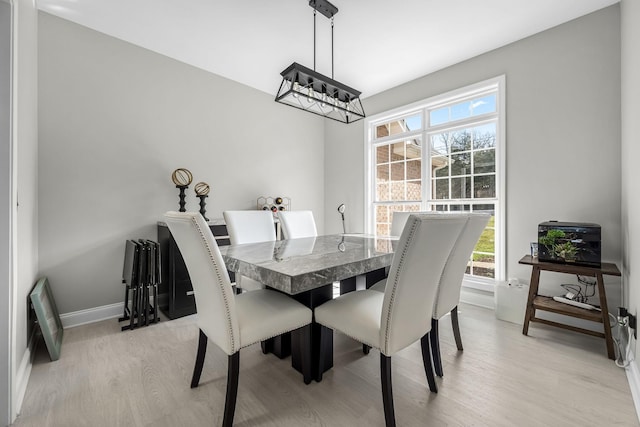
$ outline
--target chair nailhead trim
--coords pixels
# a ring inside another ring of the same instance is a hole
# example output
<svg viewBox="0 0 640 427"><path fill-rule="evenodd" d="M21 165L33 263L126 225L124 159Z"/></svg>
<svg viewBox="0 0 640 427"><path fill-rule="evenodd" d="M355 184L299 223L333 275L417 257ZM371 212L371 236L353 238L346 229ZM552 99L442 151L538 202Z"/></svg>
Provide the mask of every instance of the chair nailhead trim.
<svg viewBox="0 0 640 427"><path fill-rule="evenodd" d="M391 288L389 309L387 313L387 319L385 329L385 339L383 345L384 349L383 353L388 356L389 336L390 320L391 320L395 297L399 274L397 273L402 271L402 267L404 263L406 254L409 246L413 243L413 239L419 223L418 221L414 221L411 226L410 233L402 250L398 265L395 271L393 284Z"/></svg>
<svg viewBox="0 0 640 427"><path fill-rule="evenodd" d="M214 267L214 270L218 278L220 283L224 281L223 276L220 271L214 256L212 249L208 243L202 230L199 226L195 217L192 217L191 219L199 233L203 244L208 253ZM236 340L233 334L232 322L229 304L229 299L224 286L221 286L222 295L225 306L229 335L232 353L238 351L235 344Z"/></svg>

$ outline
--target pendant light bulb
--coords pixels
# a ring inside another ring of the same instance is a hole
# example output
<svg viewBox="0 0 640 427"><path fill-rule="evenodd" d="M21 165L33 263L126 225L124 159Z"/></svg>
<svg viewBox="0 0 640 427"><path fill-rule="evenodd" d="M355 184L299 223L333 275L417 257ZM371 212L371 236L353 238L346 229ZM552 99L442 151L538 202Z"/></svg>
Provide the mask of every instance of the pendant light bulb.
<svg viewBox="0 0 640 427"><path fill-rule="evenodd" d="M293 97L298 99L299 95L298 93L300 89L299 84L296 80L293 84Z"/></svg>

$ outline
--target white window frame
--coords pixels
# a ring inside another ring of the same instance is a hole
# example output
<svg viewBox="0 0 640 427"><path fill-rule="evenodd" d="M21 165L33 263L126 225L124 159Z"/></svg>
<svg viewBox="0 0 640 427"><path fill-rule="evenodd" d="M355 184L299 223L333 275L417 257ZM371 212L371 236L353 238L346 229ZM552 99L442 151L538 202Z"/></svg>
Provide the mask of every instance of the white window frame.
<svg viewBox="0 0 640 427"><path fill-rule="evenodd" d="M477 276L466 275L462 286L493 292L496 281L505 281L506 262L506 236L505 232L506 222L505 210L506 198L505 184L506 178L506 142L505 75L490 79L368 117L364 120L365 186L365 216L364 221L366 233L375 234L375 209L371 209L375 196L375 181L372 168L375 163L375 145L419 137L423 141L422 168L422 208L430 209L430 198L431 177L428 168L430 156L430 136L446 128L462 126L469 123L481 121L484 115L476 116L446 124L429 127L428 120L428 111L436 107L441 107L465 98L481 95L482 93L497 90L496 105L496 112L488 115L497 117L495 154L496 158L496 196L494 201L487 203L495 203L496 222L495 229L495 278L485 278ZM377 126L399 118L412 116L418 113L422 113L422 129L375 139L373 132ZM399 200L396 204L402 204Z"/></svg>

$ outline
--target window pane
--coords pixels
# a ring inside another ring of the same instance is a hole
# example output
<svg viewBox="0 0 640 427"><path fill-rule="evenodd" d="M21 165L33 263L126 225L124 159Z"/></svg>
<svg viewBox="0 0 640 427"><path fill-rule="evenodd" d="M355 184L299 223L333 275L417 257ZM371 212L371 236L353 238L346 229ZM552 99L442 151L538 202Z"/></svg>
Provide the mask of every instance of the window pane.
<svg viewBox="0 0 640 427"><path fill-rule="evenodd" d="M471 113L471 101L468 101L457 104L450 106L451 111L450 113L452 121L470 117Z"/></svg>
<svg viewBox="0 0 640 427"><path fill-rule="evenodd" d="M480 260L486 257L480 253L491 254L495 254L495 230L493 226L495 218L493 216L489 223L481 235L479 240L474 249L474 260Z"/></svg>
<svg viewBox="0 0 640 427"><path fill-rule="evenodd" d="M377 168L376 177L378 181L385 181L385 182L389 181L389 164L383 164L385 165L381 165L377 166Z"/></svg>
<svg viewBox="0 0 640 427"><path fill-rule="evenodd" d="M434 156L431 160L431 164L432 168L435 172L435 177L444 177L449 176L449 162L447 157L441 156Z"/></svg>
<svg viewBox="0 0 640 427"><path fill-rule="evenodd" d="M469 150L471 149L471 142L472 136L468 129L457 131L451 134L450 148L451 152L455 152Z"/></svg>
<svg viewBox="0 0 640 427"><path fill-rule="evenodd" d="M406 200L417 201L422 199L422 180L417 180L415 181L407 181L406 185L406 189L407 193L406 196Z"/></svg>
<svg viewBox="0 0 640 427"><path fill-rule="evenodd" d="M460 178L451 178L451 198L471 198L471 177L462 177Z"/></svg>
<svg viewBox="0 0 640 427"><path fill-rule="evenodd" d="M422 128L422 113L418 113L413 115L399 119L390 121L386 123L376 126L375 131L375 138L383 138L388 136L397 135L410 131L418 130Z"/></svg>
<svg viewBox="0 0 640 427"><path fill-rule="evenodd" d="M433 126L441 124L446 122L449 121L449 109L450 108L446 107L445 108L441 108L430 112L430 125Z"/></svg>
<svg viewBox="0 0 640 427"><path fill-rule="evenodd" d="M474 144L473 145L475 149L478 149L495 147L496 131L496 123L489 123L484 125L475 127L472 129L473 135Z"/></svg>
<svg viewBox="0 0 640 427"><path fill-rule="evenodd" d="M390 221L389 211L389 207L385 205L381 206L376 206L376 223L389 223Z"/></svg>
<svg viewBox="0 0 640 427"><path fill-rule="evenodd" d="M471 173L471 153L468 152L464 153L451 155L451 176L463 175L467 175Z"/></svg>
<svg viewBox="0 0 640 427"><path fill-rule="evenodd" d="M398 162L396 163L391 163L391 180L394 181L403 181L405 178L405 162Z"/></svg>
<svg viewBox="0 0 640 427"><path fill-rule="evenodd" d="M472 274L478 276L491 278L495 278L495 256L484 256L481 260L477 261L474 259L472 263ZM476 256L474 253L474 257Z"/></svg>
<svg viewBox="0 0 640 427"><path fill-rule="evenodd" d="M496 111L496 94L492 94L473 100L471 105L472 111L472 115L477 115L489 113L492 113Z"/></svg>
<svg viewBox="0 0 640 427"><path fill-rule="evenodd" d="M474 153L474 174L482 173L495 172L495 149L486 150L478 151Z"/></svg>
<svg viewBox="0 0 640 427"><path fill-rule="evenodd" d="M436 179L435 182L435 199L448 199L449 197L449 181L446 177L445 179Z"/></svg>
<svg viewBox="0 0 640 427"><path fill-rule="evenodd" d="M421 179L421 160L411 160L413 161L408 161L406 164L406 177L408 180L412 180Z"/></svg>
<svg viewBox="0 0 640 427"><path fill-rule="evenodd" d="M376 158L377 164L386 163L390 162L389 161L389 145L385 145L377 147L376 152Z"/></svg>
<svg viewBox="0 0 640 427"><path fill-rule="evenodd" d="M376 226L376 235L383 236L388 236L389 234L390 225L387 223L377 223Z"/></svg>
<svg viewBox="0 0 640 427"><path fill-rule="evenodd" d="M417 114L406 118L406 124L407 130L411 131L421 129L422 127L422 114Z"/></svg>
<svg viewBox="0 0 640 427"><path fill-rule="evenodd" d="M389 199L389 183L378 183L376 186L376 201L388 201Z"/></svg>
<svg viewBox="0 0 640 427"><path fill-rule="evenodd" d="M421 203L414 203L412 204L396 204L392 205L376 206L376 214L375 223L376 234L380 236L388 236L390 231L390 224L391 224L394 212L402 211L409 212L416 212L421 210Z"/></svg>
<svg viewBox="0 0 640 427"><path fill-rule="evenodd" d="M469 212L471 209L471 205L467 204L462 205L458 204L455 204L450 206L450 211L455 212Z"/></svg>
<svg viewBox="0 0 640 427"><path fill-rule="evenodd" d="M390 200L395 201L401 201L405 200L405 181L392 181L390 185Z"/></svg>
<svg viewBox="0 0 640 427"><path fill-rule="evenodd" d="M376 138L382 138L388 136L389 136L389 126L388 124L384 124L376 127Z"/></svg>
<svg viewBox="0 0 640 427"><path fill-rule="evenodd" d="M494 198L496 193L495 188L495 175L487 175L485 176L476 176L474 182L474 198Z"/></svg>
<svg viewBox="0 0 640 427"><path fill-rule="evenodd" d="M391 145L391 161L395 161L404 160L405 158L405 143L404 141L402 142L398 142Z"/></svg>
<svg viewBox="0 0 640 427"><path fill-rule="evenodd" d="M422 151L421 144L421 140L417 139L414 140L406 141L405 147L406 153L406 157L409 161L409 159L421 159Z"/></svg>
<svg viewBox="0 0 640 427"><path fill-rule="evenodd" d="M441 133L431 136L431 145L432 155L444 155L449 154L450 138L450 133Z"/></svg>

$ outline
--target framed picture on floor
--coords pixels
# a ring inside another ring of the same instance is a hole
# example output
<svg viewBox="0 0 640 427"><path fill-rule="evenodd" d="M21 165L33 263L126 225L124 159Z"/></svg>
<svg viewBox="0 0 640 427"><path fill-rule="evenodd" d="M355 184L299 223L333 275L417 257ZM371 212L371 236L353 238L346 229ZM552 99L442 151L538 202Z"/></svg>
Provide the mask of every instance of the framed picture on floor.
<svg viewBox="0 0 640 427"><path fill-rule="evenodd" d="M45 277L39 279L30 295L30 298L34 308L39 326L43 336L49 354L52 361L58 360L60 356L61 347L63 335L63 328L49 284L48 279Z"/></svg>

